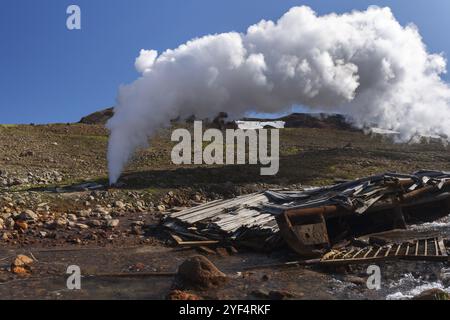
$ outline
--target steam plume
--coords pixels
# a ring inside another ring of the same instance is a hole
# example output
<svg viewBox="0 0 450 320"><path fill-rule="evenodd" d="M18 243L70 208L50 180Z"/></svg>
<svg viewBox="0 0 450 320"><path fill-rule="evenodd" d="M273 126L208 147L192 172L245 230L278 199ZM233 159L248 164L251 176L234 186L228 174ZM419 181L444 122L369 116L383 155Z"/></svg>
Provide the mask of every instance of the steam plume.
<svg viewBox="0 0 450 320"><path fill-rule="evenodd" d="M400 131L402 140L410 139L418 134L427 135L441 134L450 137L450 87L440 77L446 70L446 62L442 54L429 54L415 25L402 26L398 23L389 8L372 7L362 12L356 11L342 15L332 14L318 17L310 7L293 7L276 22L264 20L249 27L246 33L232 32L205 36L191 40L175 49L169 49L159 55L155 50L141 50L140 55L136 60L136 68L142 75L136 81L120 88L114 117L107 123L110 133L108 156L110 183L116 182L123 168L136 148L146 145L149 136L178 116L187 117L193 114L199 117L213 117L224 110L233 117L239 117L250 111L270 113L288 111L292 105L302 105L351 115L356 126L374 123L383 128Z"/></svg>

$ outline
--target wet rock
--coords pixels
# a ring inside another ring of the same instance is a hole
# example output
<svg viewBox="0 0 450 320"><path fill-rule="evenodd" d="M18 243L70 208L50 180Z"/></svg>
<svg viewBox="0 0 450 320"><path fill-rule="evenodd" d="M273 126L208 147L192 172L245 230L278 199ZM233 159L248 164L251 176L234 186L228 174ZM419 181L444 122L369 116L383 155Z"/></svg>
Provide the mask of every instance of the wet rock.
<svg viewBox="0 0 450 320"><path fill-rule="evenodd" d="M227 276L223 273L209 260L203 256L199 255L190 258L185 261L179 266L177 275L176 280L184 287L204 288L205 289L219 286L223 284L228 280Z"/></svg>
<svg viewBox="0 0 450 320"><path fill-rule="evenodd" d="M167 295L167 299L170 300L202 300L200 299L202 298L195 294L180 290L173 290Z"/></svg>
<svg viewBox="0 0 450 320"><path fill-rule="evenodd" d="M433 289L426 290L421 293L418 295L412 298L412 300L450 300L450 294L447 292L437 288L433 288Z"/></svg>

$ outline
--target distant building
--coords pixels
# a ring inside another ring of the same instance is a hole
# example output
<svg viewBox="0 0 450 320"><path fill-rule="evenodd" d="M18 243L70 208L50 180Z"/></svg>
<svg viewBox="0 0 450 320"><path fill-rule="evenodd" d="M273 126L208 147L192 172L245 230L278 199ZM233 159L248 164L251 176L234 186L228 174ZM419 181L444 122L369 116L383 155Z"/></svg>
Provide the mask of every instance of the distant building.
<svg viewBox="0 0 450 320"><path fill-rule="evenodd" d="M285 122L283 121L247 121L239 120L235 122L238 128L239 129L244 129L242 130L251 129L271 129L275 128L277 129L284 128L285 126Z"/></svg>

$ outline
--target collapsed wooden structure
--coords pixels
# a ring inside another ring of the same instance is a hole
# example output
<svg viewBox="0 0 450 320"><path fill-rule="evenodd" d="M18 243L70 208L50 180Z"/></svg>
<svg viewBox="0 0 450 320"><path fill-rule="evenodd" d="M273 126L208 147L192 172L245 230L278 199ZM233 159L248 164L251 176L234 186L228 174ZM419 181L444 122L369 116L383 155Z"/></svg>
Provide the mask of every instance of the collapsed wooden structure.
<svg viewBox="0 0 450 320"><path fill-rule="evenodd" d="M410 175L393 173L388 173L340 183L331 186L294 191L290 190L272 190L242 196L227 200L218 200L185 210L168 214L163 225L181 237L202 241L213 240L270 250L284 242L302 257L321 257L337 243L364 235L396 229L406 229L408 224L435 220L450 214L450 173L437 171L420 171Z"/></svg>

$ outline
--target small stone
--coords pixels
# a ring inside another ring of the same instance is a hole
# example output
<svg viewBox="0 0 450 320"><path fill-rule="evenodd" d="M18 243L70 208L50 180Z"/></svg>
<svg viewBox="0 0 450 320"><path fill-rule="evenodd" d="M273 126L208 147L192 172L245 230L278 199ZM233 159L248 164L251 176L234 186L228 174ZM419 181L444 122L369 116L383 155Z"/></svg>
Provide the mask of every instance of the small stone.
<svg viewBox="0 0 450 320"><path fill-rule="evenodd" d="M17 255L11 265L11 271L16 274L22 275L23 274L27 274L31 272L31 267L30 267L34 260L29 257L25 255Z"/></svg>
<svg viewBox="0 0 450 320"><path fill-rule="evenodd" d="M83 229L87 229L90 227L86 224L80 223L76 223L75 226L80 229L85 230Z"/></svg>
<svg viewBox="0 0 450 320"><path fill-rule="evenodd" d="M164 212L166 208L165 207L164 205L159 205L158 204L157 209L159 212Z"/></svg>
<svg viewBox="0 0 450 320"><path fill-rule="evenodd" d="M144 222L142 221L133 221L132 223L131 221L131 226L143 226L144 224Z"/></svg>
<svg viewBox="0 0 450 320"><path fill-rule="evenodd" d="M125 208L125 204L121 201L115 201L114 206L117 208L121 209Z"/></svg>
<svg viewBox="0 0 450 320"><path fill-rule="evenodd" d="M26 221L33 222L37 221L39 217L36 213L29 209L26 210L20 214L19 218L22 220Z"/></svg>
<svg viewBox="0 0 450 320"><path fill-rule="evenodd" d="M98 227L102 226L102 223L98 220L90 220L88 224L93 227Z"/></svg>
<svg viewBox="0 0 450 320"><path fill-rule="evenodd" d="M15 221L15 227L20 229L22 230L26 230L28 229L28 225L27 222L19 220L17 221Z"/></svg>
<svg viewBox="0 0 450 320"><path fill-rule="evenodd" d="M74 214L68 214L67 218L71 221L77 221L77 216Z"/></svg>
<svg viewBox="0 0 450 320"><path fill-rule="evenodd" d="M106 225L108 226L106 227L113 228L114 228L118 226L120 221L119 219L111 219L109 220L108 220Z"/></svg>
<svg viewBox="0 0 450 320"><path fill-rule="evenodd" d="M4 220L4 225L10 229L14 228L15 224L15 222L13 218L10 217Z"/></svg>
<svg viewBox="0 0 450 320"><path fill-rule="evenodd" d="M67 225L67 220L64 218L57 218L54 223L56 227L63 227Z"/></svg>
<svg viewBox="0 0 450 320"><path fill-rule="evenodd" d="M5 231L2 235L2 240L6 240L4 241L8 240L12 237L10 233L6 232Z"/></svg>

